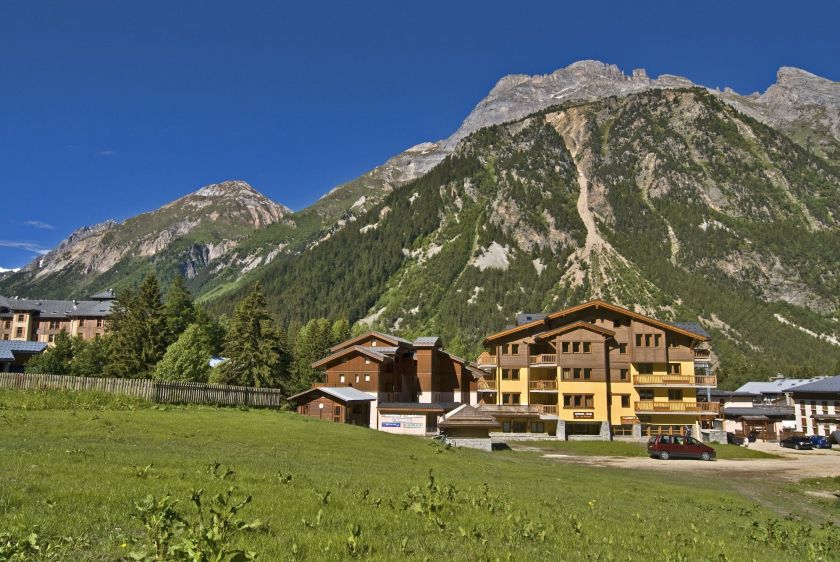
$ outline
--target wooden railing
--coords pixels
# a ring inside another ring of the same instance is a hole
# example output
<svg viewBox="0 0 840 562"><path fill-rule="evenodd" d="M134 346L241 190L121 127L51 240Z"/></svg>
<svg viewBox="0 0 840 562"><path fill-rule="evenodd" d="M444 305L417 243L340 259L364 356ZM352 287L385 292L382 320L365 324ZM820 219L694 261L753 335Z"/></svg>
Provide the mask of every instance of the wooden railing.
<svg viewBox="0 0 840 562"><path fill-rule="evenodd" d="M665 386L669 385L682 386L717 386L716 376L712 375L685 375L663 374L640 374L633 377L634 384L638 386L651 385L661 385Z"/></svg>
<svg viewBox="0 0 840 562"><path fill-rule="evenodd" d="M530 356L530 365L557 365L557 354L539 354Z"/></svg>
<svg viewBox="0 0 840 562"><path fill-rule="evenodd" d="M480 366L496 366L496 356L491 354L487 352L482 352L479 356L475 362Z"/></svg>
<svg viewBox="0 0 840 562"><path fill-rule="evenodd" d="M638 412L662 412L711 413L715 413L719 412L719 404L715 402L695 402L673 401L660 401L647 400L635 402L635 410Z"/></svg>
<svg viewBox="0 0 840 562"><path fill-rule="evenodd" d="M558 415L558 405L533 404L531 405L538 413L548 415Z"/></svg>
<svg viewBox="0 0 840 562"><path fill-rule="evenodd" d="M496 381L482 378L477 381L477 387L478 391L496 391Z"/></svg>
<svg viewBox="0 0 840 562"><path fill-rule="evenodd" d="M531 380L529 383L530 390L557 391L557 380Z"/></svg>

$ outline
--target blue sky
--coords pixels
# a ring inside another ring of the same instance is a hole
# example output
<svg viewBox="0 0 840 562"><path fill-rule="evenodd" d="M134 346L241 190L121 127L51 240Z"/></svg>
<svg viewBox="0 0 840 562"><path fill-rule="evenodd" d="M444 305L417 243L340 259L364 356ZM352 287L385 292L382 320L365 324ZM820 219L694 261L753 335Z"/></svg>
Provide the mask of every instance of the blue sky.
<svg viewBox="0 0 840 562"><path fill-rule="evenodd" d="M64 1L0 0L0 199L5 227L0 235L0 267L23 266L42 249L54 246L75 228L113 218L119 220L152 209L207 184L228 179L242 179L277 201L299 210L336 185L357 176L413 144L447 137L501 76L512 73L547 73L581 59L597 59L618 65L626 72L643 66L651 76L676 73L708 86L730 86L743 93L767 89L780 65L793 65L840 81L840 7L835 3L807 3L807 8L780 2L704 2L691 9L674 2L466 2L454 0L405 3L377 0L335 3L73 0Z"/></svg>

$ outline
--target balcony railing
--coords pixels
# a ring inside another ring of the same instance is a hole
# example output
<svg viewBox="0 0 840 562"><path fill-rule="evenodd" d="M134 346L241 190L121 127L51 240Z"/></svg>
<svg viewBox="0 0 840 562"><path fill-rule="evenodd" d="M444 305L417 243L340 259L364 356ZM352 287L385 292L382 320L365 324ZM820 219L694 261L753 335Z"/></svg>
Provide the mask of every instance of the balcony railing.
<svg viewBox="0 0 840 562"><path fill-rule="evenodd" d="M660 401L646 400L635 402L635 412L641 412L664 413L719 413L719 404L715 402L699 402L667 401Z"/></svg>
<svg viewBox="0 0 840 562"><path fill-rule="evenodd" d="M480 367L496 367L496 356L491 354L487 352L482 352L479 356L476 361L477 365Z"/></svg>
<svg viewBox="0 0 840 562"><path fill-rule="evenodd" d="M557 354L539 354L530 356L530 365L540 365L557 366Z"/></svg>
<svg viewBox="0 0 840 562"><path fill-rule="evenodd" d="M477 390L480 392L484 391L485 392L495 392L497 387L496 386L496 380L491 380L480 378L477 383Z"/></svg>
<svg viewBox="0 0 840 562"><path fill-rule="evenodd" d="M639 375L635 375L633 379L634 385L641 386L717 386L716 376L712 375L684 375L662 374L643 374Z"/></svg>
<svg viewBox="0 0 840 562"><path fill-rule="evenodd" d="M710 359L711 355L711 350L702 350L694 349L694 356L695 360L706 361Z"/></svg>
<svg viewBox="0 0 840 562"><path fill-rule="evenodd" d="M533 391L557 391L557 380L531 380L529 383L529 389Z"/></svg>
<svg viewBox="0 0 840 562"><path fill-rule="evenodd" d="M536 404L532 404L531 407L539 413L545 415L558 415L558 406L556 405Z"/></svg>

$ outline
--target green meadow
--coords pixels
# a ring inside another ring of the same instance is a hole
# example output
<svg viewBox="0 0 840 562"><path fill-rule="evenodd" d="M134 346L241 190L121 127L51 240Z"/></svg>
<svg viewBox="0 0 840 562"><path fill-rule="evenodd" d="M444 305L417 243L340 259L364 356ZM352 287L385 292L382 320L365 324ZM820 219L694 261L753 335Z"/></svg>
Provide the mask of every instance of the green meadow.
<svg viewBox="0 0 840 562"><path fill-rule="evenodd" d="M579 466L542 459L540 452L489 452L446 448L430 440L389 435L365 429L311 420L285 412L194 407L160 408L141 401L89 394L0 391L0 560L151 560L167 544L190 540L220 545L216 559L197 552L189 560L244 560L255 554L258 560L605 560L710 561L837 560L840 547L836 528L825 521L824 512L781 513L750 500L725 478L673 477L659 473Z"/></svg>

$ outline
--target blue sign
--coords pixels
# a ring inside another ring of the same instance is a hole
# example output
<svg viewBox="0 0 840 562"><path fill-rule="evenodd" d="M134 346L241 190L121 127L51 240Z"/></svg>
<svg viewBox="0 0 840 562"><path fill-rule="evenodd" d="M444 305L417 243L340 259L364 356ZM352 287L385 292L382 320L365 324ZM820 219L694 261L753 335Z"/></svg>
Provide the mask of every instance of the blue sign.
<svg viewBox="0 0 840 562"><path fill-rule="evenodd" d="M383 427L397 428L401 426L401 422L382 422L381 425Z"/></svg>

